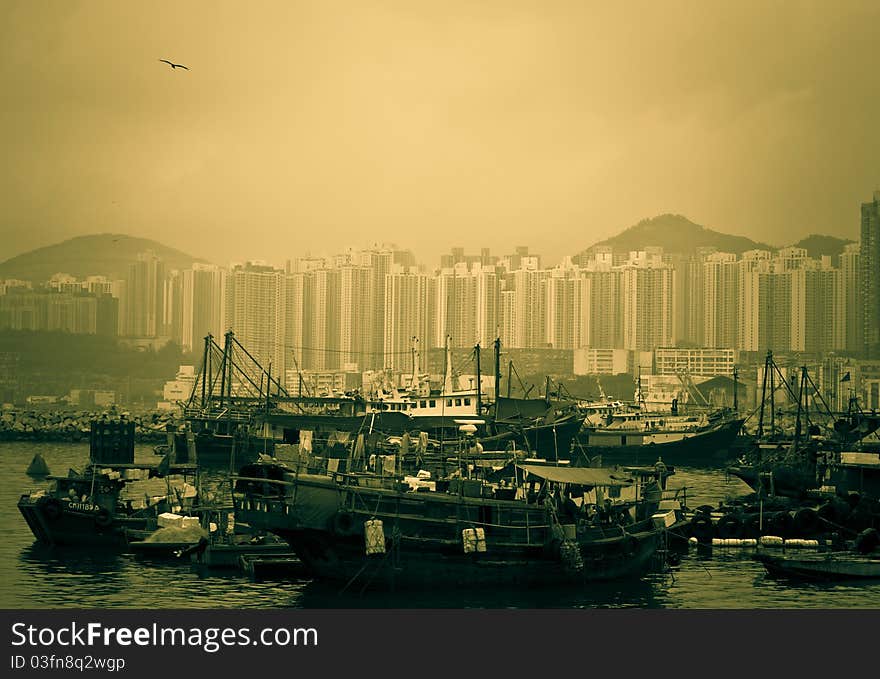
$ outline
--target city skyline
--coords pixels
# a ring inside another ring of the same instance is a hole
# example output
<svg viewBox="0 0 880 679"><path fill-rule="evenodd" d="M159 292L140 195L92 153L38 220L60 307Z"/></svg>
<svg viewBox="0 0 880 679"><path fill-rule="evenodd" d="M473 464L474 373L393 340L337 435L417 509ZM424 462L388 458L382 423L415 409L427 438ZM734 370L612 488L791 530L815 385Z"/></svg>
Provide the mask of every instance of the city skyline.
<svg viewBox="0 0 880 679"><path fill-rule="evenodd" d="M443 348L489 347L497 337L505 348L583 350L596 354L586 362L616 361L601 353L622 350L634 355L664 347L719 349L756 354L767 350L804 353L820 357L834 352L870 358L878 353L873 332L880 317L874 277L880 230L880 190L861 205L860 242L846 244L838 255L811 256L805 248L791 247L775 251L754 248L737 254L703 246L685 254L653 246L627 251L603 245L552 267L524 246L499 257L486 248L474 255L459 246L441 257L441 267L426 272L409 251L383 246L325 256L288 259L283 268L252 262L229 267L197 262L186 268L172 268L153 252L139 253L118 281L94 275L82 279L59 273L37 288L17 280L0 280L0 328L64 330L75 333L106 334L152 343L170 340L193 352L208 333L218 338L230 329L262 364L272 364L286 382L303 370L350 373L377 370L406 371L413 363L412 348L423 352Z"/></svg>
<svg viewBox="0 0 880 679"><path fill-rule="evenodd" d="M472 249L541 240L543 255L557 262L574 241L586 247L649 215L678 211L720 230L782 245L814 232L858 238L856 202L877 187L876 160L880 151L880 86L875 75L876 2L798 3L797 9L757 2L736 4L642 3L620 8L580 3L481 3L479 7L431 7L390 1L345 8L267 2L251 12L233 3L155 3L148 7L95 1L78 3L8 2L0 26L0 73L7 95L0 116L0 139L9 161L0 183L2 259L72 236L97 232L142 234L221 263L233 259L246 239L251 258L269 260L277 250L322 252L332 243L373 241L367 234L411 246L421 260L452 242ZM156 59L169 57L191 70L170 69Z"/></svg>

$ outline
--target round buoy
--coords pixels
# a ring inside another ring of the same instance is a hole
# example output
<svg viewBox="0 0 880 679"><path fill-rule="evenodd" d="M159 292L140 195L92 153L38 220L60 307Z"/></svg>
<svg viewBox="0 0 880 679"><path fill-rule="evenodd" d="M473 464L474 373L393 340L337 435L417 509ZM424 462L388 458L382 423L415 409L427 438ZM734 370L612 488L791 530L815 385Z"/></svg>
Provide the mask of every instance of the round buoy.
<svg viewBox="0 0 880 679"><path fill-rule="evenodd" d="M742 532L742 522L738 516L734 514L726 514L719 519L716 527L719 538L725 539L741 537Z"/></svg>
<svg viewBox="0 0 880 679"><path fill-rule="evenodd" d="M710 543L715 534L715 528L709 516L703 513L699 513L693 517L690 523L691 531L692 535L697 538L698 542L703 543Z"/></svg>
<svg viewBox="0 0 880 679"><path fill-rule="evenodd" d="M765 525L766 531L775 535L785 536L789 534L792 526L792 516L787 512L775 512L765 517Z"/></svg>
<svg viewBox="0 0 880 679"><path fill-rule="evenodd" d="M876 529L872 528L868 528L860 532L857 536L854 542L854 547L860 554L867 554L871 552L879 546L880 546L880 535Z"/></svg>
<svg viewBox="0 0 880 679"><path fill-rule="evenodd" d="M760 534L760 515L756 513L754 514L747 514L743 516L742 523L742 533L745 538L757 538Z"/></svg>

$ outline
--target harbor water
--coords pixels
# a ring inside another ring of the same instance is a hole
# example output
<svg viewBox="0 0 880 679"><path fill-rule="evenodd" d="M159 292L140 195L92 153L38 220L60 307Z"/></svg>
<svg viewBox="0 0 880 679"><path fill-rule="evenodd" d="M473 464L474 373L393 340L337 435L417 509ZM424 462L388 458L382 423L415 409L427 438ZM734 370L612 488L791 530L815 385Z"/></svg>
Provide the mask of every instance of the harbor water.
<svg viewBox="0 0 880 679"><path fill-rule="evenodd" d="M27 476L25 470L36 452L42 453L53 474L65 474L70 467L82 469L88 457L88 444L26 443L0 443L0 607L10 609L39 608L383 608L573 608L596 607L678 608L880 608L880 582L804 583L770 577L748 549L718 548L705 552L692 548L670 572L650 574L637 581L594 584L582 589L563 588L534 590L411 592L376 592L352 587L341 594L339 585L329 585L300 578L254 582L236 572L203 571L187 562L153 561L133 555L51 548L38 545L16 506L21 494L46 485ZM681 469L670 480L670 487L687 486L688 504L692 507L748 494L750 489L736 478L727 478L723 470ZM136 461L158 461L150 447L138 447ZM219 476L205 480L218 485Z"/></svg>

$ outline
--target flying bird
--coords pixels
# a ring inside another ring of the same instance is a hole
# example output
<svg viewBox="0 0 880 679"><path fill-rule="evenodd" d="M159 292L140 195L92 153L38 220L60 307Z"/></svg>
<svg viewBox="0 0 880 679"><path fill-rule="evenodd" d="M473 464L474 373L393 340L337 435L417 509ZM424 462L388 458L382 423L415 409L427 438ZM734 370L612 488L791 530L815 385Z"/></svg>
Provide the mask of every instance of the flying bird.
<svg viewBox="0 0 880 679"><path fill-rule="evenodd" d="M180 64L176 64L170 61L163 59L159 59L160 62L163 62L169 64L169 65L172 69L181 68L185 69L186 70L190 70L184 65Z"/></svg>

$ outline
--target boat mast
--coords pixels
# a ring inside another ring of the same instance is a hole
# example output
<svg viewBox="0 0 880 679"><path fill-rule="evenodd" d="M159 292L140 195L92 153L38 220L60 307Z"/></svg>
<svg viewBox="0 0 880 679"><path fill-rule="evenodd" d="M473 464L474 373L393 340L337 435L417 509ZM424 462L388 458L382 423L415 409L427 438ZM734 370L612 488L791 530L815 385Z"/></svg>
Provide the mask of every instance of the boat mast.
<svg viewBox="0 0 880 679"><path fill-rule="evenodd" d="M482 409L481 377L480 352L480 344L479 342L474 346L475 356L476 378L476 386L477 390L476 395L476 404L477 416L481 415Z"/></svg>
<svg viewBox="0 0 880 679"><path fill-rule="evenodd" d="M762 383L762 390L758 428L757 434L759 439L763 437L764 412L766 399L766 392L768 377L768 372L770 360L770 353L769 350L765 360Z"/></svg>
<svg viewBox="0 0 880 679"><path fill-rule="evenodd" d="M201 406L204 411L205 406L206 386L208 367L208 361L211 337L210 334L205 337L205 343L203 355L201 389Z"/></svg>
<svg viewBox="0 0 880 679"><path fill-rule="evenodd" d="M416 386L420 370L418 349L417 347L419 340L416 336L412 336L411 341L411 349L413 370L410 388L414 389Z"/></svg>
<svg viewBox="0 0 880 679"><path fill-rule="evenodd" d="M451 337L447 334L445 338L445 351L444 358L445 362L444 392L449 393L453 392L452 375L452 362L450 352L450 341Z"/></svg>
<svg viewBox="0 0 880 679"><path fill-rule="evenodd" d="M733 398L733 409L735 413L738 413L738 371L736 365L733 368L734 391Z"/></svg>
<svg viewBox="0 0 880 679"><path fill-rule="evenodd" d="M496 337L493 343L494 351L495 384L495 386L496 415L497 413L497 402L500 396L501 369L500 366L500 356L501 342L500 337Z"/></svg>
<svg viewBox="0 0 880 679"><path fill-rule="evenodd" d="M770 382L770 396L771 418L771 436L775 436L776 432L775 421L775 385L774 380L775 364L772 359L772 352L768 352L768 359L771 365Z"/></svg>
<svg viewBox="0 0 880 679"><path fill-rule="evenodd" d="M224 407L223 406L226 389L226 381L228 356L230 345L230 332L226 332L225 338L223 356L221 364L221 377L220 400L220 408Z"/></svg>
<svg viewBox="0 0 880 679"><path fill-rule="evenodd" d="M796 451L799 445L802 427L802 419L803 405L805 396L806 380L806 366L802 366L800 385L798 396L798 404L796 414L795 432L793 449Z"/></svg>

